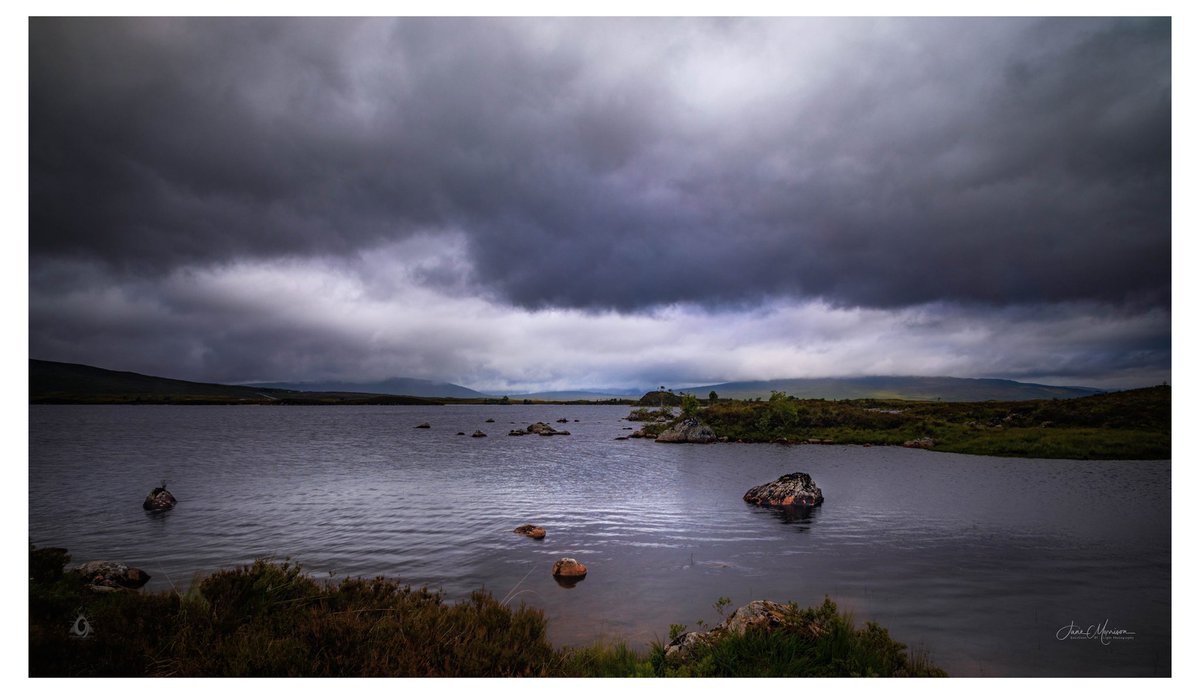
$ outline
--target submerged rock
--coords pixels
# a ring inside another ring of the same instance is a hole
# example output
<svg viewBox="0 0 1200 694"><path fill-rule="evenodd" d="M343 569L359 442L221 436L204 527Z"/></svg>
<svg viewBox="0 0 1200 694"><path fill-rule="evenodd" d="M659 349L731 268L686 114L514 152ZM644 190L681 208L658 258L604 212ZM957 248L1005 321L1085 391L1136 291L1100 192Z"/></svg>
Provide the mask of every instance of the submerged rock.
<svg viewBox="0 0 1200 694"><path fill-rule="evenodd" d="M507 434L510 436L524 436L530 433L525 430L517 429L513 429Z"/></svg>
<svg viewBox="0 0 1200 694"><path fill-rule="evenodd" d="M805 473L797 472L782 476L775 481L754 487L744 494L744 501L761 506L783 507L792 506L816 506L824 503L821 491L813 482L810 476Z"/></svg>
<svg viewBox="0 0 1200 694"><path fill-rule="evenodd" d="M662 432L657 436L656 441L671 443L711 443L716 441L717 437L711 428L701 423L696 419L690 417L683 420L672 427Z"/></svg>
<svg viewBox="0 0 1200 694"><path fill-rule="evenodd" d="M524 535L536 539L542 539L546 536L546 532L544 528L531 524L525 524L514 529L513 533Z"/></svg>
<svg viewBox="0 0 1200 694"><path fill-rule="evenodd" d="M118 588L135 589L141 588L152 576L138 568L130 567L123 563L111 561L91 561L80 566L74 570L81 574L91 587L103 589L114 589Z"/></svg>
<svg viewBox="0 0 1200 694"><path fill-rule="evenodd" d="M148 511L157 512L165 511L172 508L176 505L177 501L173 495L165 489L165 483L164 486L156 487L148 494L143 503L143 509Z"/></svg>

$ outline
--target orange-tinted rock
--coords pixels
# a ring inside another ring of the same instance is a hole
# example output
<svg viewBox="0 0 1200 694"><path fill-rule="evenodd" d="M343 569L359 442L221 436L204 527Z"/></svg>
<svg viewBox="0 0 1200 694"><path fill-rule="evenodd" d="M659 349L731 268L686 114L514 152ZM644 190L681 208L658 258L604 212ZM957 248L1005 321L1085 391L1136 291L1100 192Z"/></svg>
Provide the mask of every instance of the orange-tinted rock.
<svg viewBox="0 0 1200 694"><path fill-rule="evenodd" d="M555 562L552 572L553 576L564 578L577 578L585 576L587 572L586 566L571 558L562 558Z"/></svg>
<svg viewBox="0 0 1200 694"><path fill-rule="evenodd" d="M546 532L544 528L530 524L526 524L515 528L513 532L517 534L521 534L536 539L542 539L546 536Z"/></svg>
<svg viewBox="0 0 1200 694"><path fill-rule="evenodd" d="M780 506L784 507L797 506L809 507L823 504L823 496L821 491L813 482L809 474L797 472L782 476L778 480L752 488L744 496L744 501L762 506Z"/></svg>

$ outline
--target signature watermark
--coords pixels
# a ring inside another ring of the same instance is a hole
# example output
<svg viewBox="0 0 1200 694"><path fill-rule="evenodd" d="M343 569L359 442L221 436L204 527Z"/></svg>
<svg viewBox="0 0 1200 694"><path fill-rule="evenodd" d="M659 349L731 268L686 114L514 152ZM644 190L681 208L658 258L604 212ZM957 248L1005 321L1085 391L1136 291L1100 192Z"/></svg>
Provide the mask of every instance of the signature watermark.
<svg viewBox="0 0 1200 694"><path fill-rule="evenodd" d="M1094 640L1105 646L1109 645L1114 641L1123 641L1132 640L1137 633L1126 629L1110 627L1107 618L1101 623L1084 626L1078 625L1072 621L1058 630L1055 637L1060 641L1073 640Z"/></svg>

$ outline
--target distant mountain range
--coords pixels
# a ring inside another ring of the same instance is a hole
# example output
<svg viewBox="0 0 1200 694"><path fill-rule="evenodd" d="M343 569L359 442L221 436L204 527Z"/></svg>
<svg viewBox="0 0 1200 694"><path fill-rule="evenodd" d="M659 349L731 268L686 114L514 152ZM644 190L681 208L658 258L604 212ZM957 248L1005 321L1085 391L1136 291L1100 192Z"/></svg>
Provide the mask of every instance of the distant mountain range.
<svg viewBox="0 0 1200 694"><path fill-rule="evenodd" d="M417 397L442 398L486 398L485 394L459 385L420 379L395 377L384 380L364 383L343 381L256 383L244 384L248 387L313 392L346 392L412 396Z"/></svg>
<svg viewBox="0 0 1200 694"><path fill-rule="evenodd" d="M31 403L59 404L76 403L100 403L223 404L381 404L393 405L440 404L433 400L403 395L398 396L359 392L303 392L289 389L193 382L145 375L132 372L116 371L85 365L29 359L29 399Z"/></svg>
<svg viewBox="0 0 1200 694"><path fill-rule="evenodd" d="M336 381L259 383L236 385L192 382L74 364L30 359L30 402L190 402L201 403L276 402L282 400L299 403L418 404L441 398L476 399L496 398L501 394L486 394L459 385L412 378L396 378L365 383ZM713 390L723 399L768 398L772 391L781 391L798 398L855 399L859 398L958 401L1007 401L1081 397L1104 392L1093 388L1042 385L1001 379L872 376L841 378L789 379L733 382L673 389L677 393L692 393L705 400ZM601 389L508 394L511 401L524 399L546 401L637 399L644 389Z"/></svg>
<svg viewBox="0 0 1200 694"><path fill-rule="evenodd" d="M780 391L802 399L860 399L865 398L934 401L1012 401L1080 397L1097 394L1105 391L1092 388L1042 385L1001 379L984 379L941 377L889 376L867 376L863 377L787 379L733 382L677 389L676 392L690 393L704 399L714 390L720 398L744 399L767 398L772 391Z"/></svg>

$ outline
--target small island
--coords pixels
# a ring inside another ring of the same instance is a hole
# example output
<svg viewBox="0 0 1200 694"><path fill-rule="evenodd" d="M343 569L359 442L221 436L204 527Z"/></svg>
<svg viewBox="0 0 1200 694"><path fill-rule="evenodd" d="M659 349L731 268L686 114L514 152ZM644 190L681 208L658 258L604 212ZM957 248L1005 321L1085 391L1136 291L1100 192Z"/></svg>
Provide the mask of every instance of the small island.
<svg viewBox="0 0 1200 694"><path fill-rule="evenodd" d="M941 402L873 399L834 400L797 398L776 391L766 400L702 400L688 393L678 397L679 408L666 405L654 411L643 407L633 411L627 419L646 422L635 438L657 438L670 431L669 441L678 441L681 428L696 428L698 422L710 427L715 438L699 437L696 442L721 442L823 445L899 446L944 452L1013 457L1112 460L1158 460L1171 458L1171 388L1160 386L1067 399L1017 401Z"/></svg>

